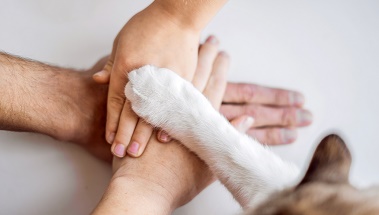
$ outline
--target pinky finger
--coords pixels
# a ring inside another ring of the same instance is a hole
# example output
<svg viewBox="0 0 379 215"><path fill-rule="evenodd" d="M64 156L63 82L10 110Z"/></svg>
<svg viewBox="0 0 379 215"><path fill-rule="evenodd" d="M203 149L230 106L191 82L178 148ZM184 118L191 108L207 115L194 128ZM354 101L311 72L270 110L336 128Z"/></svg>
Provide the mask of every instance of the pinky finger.
<svg viewBox="0 0 379 215"><path fill-rule="evenodd" d="M247 134L255 138L260 142L269 145L276 145L287 144L291 143L295 141L297 137L297 133L296 129L286 128L262 128L260 129L251 129L247 131Z"/></svg>
<svg viewBox="0 0 379 215"><path fill-rule="evenodd" d="M162 143L166 143L171 141L172 139L168 134L168 133L163 130L159 130L157 133L157 140Z"/></svg>
<svg viewBox="0 0 379 215"><path fill-rule="evenodd" d="M105 84L109 83L110 77L110 72L106 70L102 70L96 73L92 76L94 81L100 84Z"/></svg>

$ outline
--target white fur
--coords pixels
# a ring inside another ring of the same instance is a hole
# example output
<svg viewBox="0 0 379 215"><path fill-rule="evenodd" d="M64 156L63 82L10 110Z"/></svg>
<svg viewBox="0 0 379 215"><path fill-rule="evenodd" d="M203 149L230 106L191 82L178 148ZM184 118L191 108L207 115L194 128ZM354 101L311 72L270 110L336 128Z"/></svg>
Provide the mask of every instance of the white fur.
<svg viewBox="0 0 379 215"><path fill-rule="evenodd" d="M204 96L189 83L168 69L162 69L147 65L129 73L129 82L125 88L125 95L131 101L133 110L141 117L153 125L163 129L195 153L208 164L214 173L244 208L255 205L267 197L272 192L295 184L299 173L298 169L293 165L284 161L276 155L267 147L239 132L221 115L216 111Z"/></svg>

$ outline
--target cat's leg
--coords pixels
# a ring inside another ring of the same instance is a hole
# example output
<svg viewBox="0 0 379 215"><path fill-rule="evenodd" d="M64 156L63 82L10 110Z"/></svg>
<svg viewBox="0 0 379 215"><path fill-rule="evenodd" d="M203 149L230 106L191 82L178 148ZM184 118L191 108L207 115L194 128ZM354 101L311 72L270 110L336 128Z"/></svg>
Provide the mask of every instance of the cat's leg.
<svg viewBox="0 0 379 215"><path fill-rule="evenodd" d="M233 128L228 121L215 110L205 97L188 82L184 80L170 70L157 68L152 66L146 66L129 73L129 82L125 89L126 97L131 101L133 110L148 122L167 131L170 135L180 141L187 147L194 152L207 163L218 178L228 189L243 207L250 206L261 201L271 192L294 184L298 176L298 169L293 165L283 161L266 147Z"/></svg>

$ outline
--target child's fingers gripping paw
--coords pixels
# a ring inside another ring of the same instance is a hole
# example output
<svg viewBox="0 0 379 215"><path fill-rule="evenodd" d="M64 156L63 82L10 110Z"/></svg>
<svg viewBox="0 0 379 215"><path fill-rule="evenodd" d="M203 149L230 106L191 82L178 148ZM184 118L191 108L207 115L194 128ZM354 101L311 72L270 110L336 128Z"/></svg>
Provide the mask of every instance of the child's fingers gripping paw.
<svg viewBox="0 0 379 215"><path fill-rule="evenodd" d="M127 149L127 153L131 156L133 157L137 157L141 156L145 149L147 144L148 143L153 132L153 127L140 118L134 132Z"/></svg>
<svg viewBox="0 0 379 215"><path fill-rule="evenodd" d="M133 134L138 121L138 117L132 110L129 103L127 103L126 105L125 103L123 110L121 114L120 121L118 125L117 133L115 135L114 141L109 142L112 144L111 150L114 155L121 158L125 156L126 152L126 149L130 141Z"/></svg>

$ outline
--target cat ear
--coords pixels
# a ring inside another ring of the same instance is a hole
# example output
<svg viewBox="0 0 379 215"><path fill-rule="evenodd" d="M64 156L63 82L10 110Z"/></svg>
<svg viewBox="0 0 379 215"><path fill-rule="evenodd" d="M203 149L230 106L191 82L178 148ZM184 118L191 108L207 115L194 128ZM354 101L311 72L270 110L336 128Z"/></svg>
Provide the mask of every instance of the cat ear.
<svg viewBox="0 0 379 215"><path fill-rule="evenodd" d="M314 154L309 167L305 176L298 186L305 184L309 182L321 181L331 183L339 183L348 182L348 178L350 169L351 161L351 156L349 151L346 145L342 139L337 135L332 134L324 138L318 146Z"/></svg>

